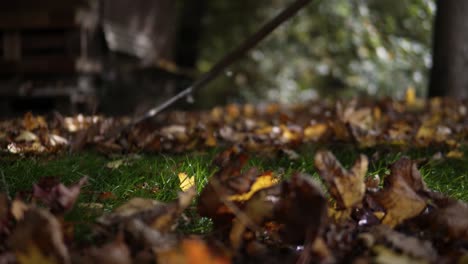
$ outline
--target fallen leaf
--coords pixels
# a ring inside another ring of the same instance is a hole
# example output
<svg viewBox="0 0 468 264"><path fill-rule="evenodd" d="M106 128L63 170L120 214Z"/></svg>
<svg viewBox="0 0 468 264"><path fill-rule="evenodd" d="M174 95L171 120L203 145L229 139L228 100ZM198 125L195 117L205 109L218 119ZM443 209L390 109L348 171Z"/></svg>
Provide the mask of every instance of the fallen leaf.
<svg viewBox="0 0 468 264"><path fill-rule="evenodd" d="M16 142L22 141L27 142L33 142L39 140L39 138L33 133L29 131L25 130L23 130L15 139Z"/></svg>
<svg viewBox="0 0 468 264"><path fill-rule="evenodd" d="M373 248L372 249L373 253L376 255L373 261L376 263L383 264L391 264L395 263L404 264L425 264L430 263L424 260L413 258L409 256L399 253L393 250L382 245L378 245Z"/></svg>
<svg viewBox="0 0 468 264"><path fill-rule="evenodd" d="M264 174L257 177L257 178L251 186L249 191L245 193L232 195L227 198L230 199L228 200L241 202L249 200L257 191L270 187L278 183L278 181L273 175L270 171L269 173Z"/></svg>
<svg viewBox="0 0 468 264"><path fill-rule="evenodd" d="M50 213L47 210L33 207L26 211L23 219L19 221L10 238L10 242L15 252L18 259L21 263L51 263L70 263L70 258L68 250L64 243L62 228L58 220Z"/></svg>
<svg viewBox="0 0 468 264"><path fill-rule="evenodd" d="M373 195L374 199L385 209L386 213L382 221L383 224L393 227L399 224L405 220L419 215L426 207L426 199L419 195L417 192L424 192L426 188L422 179L414 164L408 158L403 158L391 165L391 174L384 179L384 188Z"/></svg>
<svg viewBox="0 0 468 264"><path fill-rule="evenodd" d="M76 183L68 187L67 187L61 183L55 183L52 177L52 183L45 183L43 179L43 181L33 185L33 197L38 199L51 208L52 211L56 213L62 213L67 211L71 209L75 203L78 196L80 192L81 187L88 182L88 178L89 177L85 176ZM48 181L51 178L44 178ZM49 184L53 186L46 186Z"/></svg>
<svg viewBox="0 0 468 264"><path fill-rule="evenodd" d="M29 206L27 205L22 201L18 199L14 199L11 206L11 213L15 219L16 220L18 221L23 219L25 213L29 208Z"/></svg>
<svg viewBox="0 0 468 264"><path fill-rule="evenodd" d="M105 264L129 264L133 263L131 253L127 245L126 245L122 235L118 235L115 240L103 246L98 248L94 247L89 250L86 255L87 259L86 258L86 262ZM84 259L82 262L85 263Z"/></svg>
<svg viewBox="0 0 468 264"><path fill-rule="evenodd" d="M176 220L180 215L190 204L196 194L196 190L193 187L184 192L180 192L177 200L170 203L164 203L152 199L134 198L115 209L112 213L101 216L97 221L101 224L105 226L111 227L121 222L126 222L132 219L139 219L148 226L160 232L167 232L173 229L177 223Z"/></svg>
<svg viewBox="0 0 468 264"><path fill-rule="evenodd" d="M195 180L194 176L190 177L185 173L181 172L182 173L178 173L179 183L180 181L180 187L182 191L185 191L195 186Z"/></svg>
<svg viewBox="0 0 468 264"><path fill-rule="evenodd" d="M106 164L106 167L110 169L117 169L125 163L125 159L120 159L112 161L111 161Z"/></svg>
<svg viewBox="0 0 468 264"><path fill-rule="evenodd" d="M31 112L27 112L24 116L23 119L23 123L22 121L23 126L26 130L30 131L34 130L38 128L47 128L47 123L44 118L45 117L40 116L36 116L36 118Z"/></svg>
<svg viewBox="0 0 468 264"><path fill-rule="evenodd" d="M342 166L330 151L319 151L315 156L315 166L320 176L327 183L331 195L336 200L338 209L343 209L350 208L359 204L363 199L366 187L364 181L366 175L368 164L368 160L366 156L362 155L357 159L353 167L349 171L344 169Z"/></svg>
<svg viewBox="0 0 468 264"><path fill-rule="evenodd" d="M23 264L27 264L31 263L38 264L53 264L60 263L51 256L42 252L41 251L36 245L31 243L30 245L26 246L26 251L22 252L17 252L16 256L18 263Z"/></svg>
<svg viewBox="0 0 468 264"><path fill-rule="evenodd" d="M319 124L310 125L304 128L304 132L303 130L304 136L304 140L307 141L317 141L322 138L327 131L328 130L328 126L327 125L322 123L317 123Z"/></svg>
<svg viewBox="0 0 468 264"><path fill-rule="evenodd" d="M464 157L464 153L462 151L456 150L453 150L449 151L446 155L446 157L454 159L462 159Z"/></svg>
<svg viewBox="0 0 468 264"><path fill-rule="evenodd" d="M445 197L440 198L436 198L434 202L437 207L429 213L426 217L429 224L434 232L440 233L457 240L468 240L468 204L464 202L455 200L451 198Z"/></svg>
<svg viewBox="0 0 468 264"><path fill-rule="evenodd" d="M165 263L169 264L176 263L195 264L199 263L216 264L226 264L231 263L230 259L222 252L216 252L211 248L207 245L205 241L198 239L184 239L178 246L170 250L164 251L156 252L157 258L157 263Z"/></svg>

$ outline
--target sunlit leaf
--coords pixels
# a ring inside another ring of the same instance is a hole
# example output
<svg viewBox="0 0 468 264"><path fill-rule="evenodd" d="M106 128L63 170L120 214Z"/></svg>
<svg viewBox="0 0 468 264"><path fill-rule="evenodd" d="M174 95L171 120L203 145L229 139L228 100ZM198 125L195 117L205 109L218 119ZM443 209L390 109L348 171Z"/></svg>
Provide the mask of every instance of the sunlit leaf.
<svg viewBox="0 0 468 264"><path fill-rule="evenodd" d="M449 158L458 159L462 159L464 157L464 153L462 151L456 150L452 150L450 151L445 155Z"/></svg>
<svg viewBox="0 0 468 264"><path fill-rule="evenodd" d="M238 194L229 196L228 199L232 201L239 201L239 202L248 200L249 199L258 191L272 186L278 183L278 180L274 177L272 173L267 173L269 174L265 174L258 176L258 177L252 185L250 189L247 193Z"/></svg>
<svg viewBox="0 0 468 264"><path fill-rule="evenodd" d="M27 248L25 252L17 252L16 255L19 264L28 264L32 263L39 264L57 264L59 263L56 259L49 255L47 255L41 252L41 251L36 245L31 243L30 245L25 247Z"/></svg>
<svg viewBox="0 0 468 264"><path fill-rule="evenodd" d="M192 187L195 186L195 178L194 176L190 177L185 173L183 172L179 173L178 174L179 181L180 183L180 187L182 191L186 191Z"/></svg>
<svg viewBox="0 0 468 264"><path fill-rule="evenodd" d="M365 191L365 187L364 179L367 173L368 161L366 156L362 155L357 159L353 167L349 170L345 170L332 153L327 151L318 151L315 156L315 165L320 175L329 187L330 193L336 201L339 209L351 208L353 206L361 202L364 196Z"/></svg>

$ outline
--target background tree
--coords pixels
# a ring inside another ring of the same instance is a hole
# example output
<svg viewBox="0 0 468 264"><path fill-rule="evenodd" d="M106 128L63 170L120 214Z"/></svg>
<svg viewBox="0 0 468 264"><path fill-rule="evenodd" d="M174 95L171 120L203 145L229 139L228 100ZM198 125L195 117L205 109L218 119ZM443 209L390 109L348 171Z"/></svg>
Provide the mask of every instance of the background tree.
<svg viewBox="0 0 468 264"><path fill-rule="evenodd" d="M460 98L468 98L468 0L437 0L437 9L434 29L433 50L433 67L431 73L429 92L429 96L452 96Z"/></svg>
<svg viewBox="0 0 468 264"><path fill-rule="evenodd" d="M203 90L204 94L199 101L212 99L209 103L223 103L220 99L231 101L279 100L286 102L293 102L316 96L354 96L358 94L367 94L381 96L402 96L409 85L415 87L419 95L425 95L427 91L429 68L431 64L431 51L430 47L435 6L434 0L404 0L396 2L392 0L328 0L326 1L314 1L293 19L278 29L247 56L227 71L224 77L219 78ZM286 0L260 0L256 1L242 0L234 1L212 0L207 2L207 8L203 24L204 29L198 67L200 71L205 71L225 53L279 11L292 1Z"/></svg>

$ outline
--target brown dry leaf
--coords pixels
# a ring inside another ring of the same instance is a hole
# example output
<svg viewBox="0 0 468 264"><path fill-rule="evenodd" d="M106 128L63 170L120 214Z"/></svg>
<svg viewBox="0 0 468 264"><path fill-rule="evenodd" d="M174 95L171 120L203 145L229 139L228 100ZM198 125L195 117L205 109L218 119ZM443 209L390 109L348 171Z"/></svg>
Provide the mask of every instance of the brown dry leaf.
<svg viewBox="0 0 468 264"><path fill-rule="evenodd" d="M390 175L386 177L384 182L384 186L389 185L395 184L397 182L402 180L406 182L415 192L426 192L427 190L426 184L424 182L415 162L410 159L406 157L403 157L391 165L390 170Z"/></svg>
<svg viewBox="0 0 468 264"><path fill-rule="evenodd" d="M88 263L111 264L130 264L134 262L132 262L131 253L127 245L126 245L122 235L118 235L116 239L110 243L98 248L91 248L87 253L85 257L87 258L80 261L82 263Z"/></svg>
<svg viewBox="0 0 468 264"><path fill-rule="evenodd" d="M5 193L0 192L0 225L2 221L8 217L9 213L9 200L7 194Z"/></svg>
<svg viewBox="0 0 468 264"><path fill-rule="evenodd" d="M132 219L138 219L140 220L152 228L161 232L167 232L171 230L175 227L176 221L180 215L191 202L196 194L196 190L193 187L185 192L179 193L179 197L177 200L170 203L163 203L152 199L134 198L116 209L115 209L113 213L101 216L98 220L99 223L109 227L124 222L129 221Z"/></svg>
<svg viewBox="0 0 468 264"><path fill-rule="evenodd" d="M15 252L18 259L24 263L36 263L33 261L45 261L42 263L70 263L70 259L68 251L64 243L62 228L58 220L46 210L39 208L30 208L25 214L24 219L19 221L10 238L10 242Z"/></svg>
<svg viewBox="0 0 468 264"><path fill-rule="evenodd" d="M338 209L343 209L350 208L359 204L363 199L366 187L364 181L368 165L368 160L366 156L362 155L357 159L353 167L349 170L345 170L340 163L330 151L319 151L315 156L315 166L320 176L327 183L331 195L336 200Z"/></svg>
<svg viewBox="0 0 468 264"><path fill-rule="evenodd" d="M437 259L437 252L430 241L407 235L403 233L398 232L384 225L380 225L374 227L369 230L369 233L363 233L360 235L371 235L374 245L380 245L384 244L389 246L393 249L398 251L409 257L416 259L421 260L432 263ZM371 247L373 245L367 245Z"/></svg>
<svg viewBox="0 0 468 264"><path fill-rule="evenodd" d="M326 199L318 184L314 182L310 175L300 174L294 174L288 182L282 184L282 189L281 198L275 207L275 219L285 227L279 230L279 234L284 242L296 245L300 244L304 246L304 250L300 253L298 263L309 263L310 261L313 246L317 238L320 237L327 221L327 204Z"/></svg>
<svg viewBox="0 0 468 264"><path fill-rule="evenodd" d="M202 191L198 203L198 211L201 216L209 217L213 219L215 225L219 226L220 225L229 224L233 216L230 208L226 206L225 201L230 202L227 197L234 195L238 195L248 193L252 185L256 180L259 174L255 168L252 168L241 174L241 170L247 161L247 156L242 153L238 148L231 148L221 153L214 159L213 164L217 166L220 169L210 178L206 187Z"/></svg>
<svg viewBox="0 0 468 264"><path fill-rule="evenodd" d="M43 178L38 184L34 184L33 189L33 197L38 199L51 208L52 212L61 213L66 212L72 208L76 201L80 192L81 187L88 182L88 178L89 177L85 176L76 183L68 187L67 187L53 178Z"/></svg>
<svg viewBox="0 0 468 264"><path fill-rule="evenodd" d="M393 250L382 245L377 245L372 248L372 252L376 255L375 256L372 263L385 264L392 264L396 263L401 264L426 264L431 263L425 260L410 257L410 256L399 253L394 250Z"/></svg>
<svg viewBox="0 0 468 264"><path fill-rule="evenodd" d="M279 201L278 197L281 197L282 186L278 184L269 188L265 188L255 193L245 204L241 212L236 214L236 218L232 222L232 227L229 236L232 248L236 249L240 248L244 234L247 228L258 229L265 223L273 219L274 219L275 207Z"/></svg>
<svg viewBox="0 0 468 264"><path fill-rule="evenodd" d="M6 232L8 233L10 219L11 219L9 199L6 193L4 193L0 192L0 237L3 237L5 231Z"/></svg>
<svg viewBox="0 0 468 264"><path fill-rule="evenodd" d="M45 117L40 116L36 116L36 117L30 112L28 112L24 115L22 124L25 129L29 131L36 130L34 129L41 128L47 128L47 123L44 118Z"/></svg>
<svg viewBox="0 0 468 264"><path fill-rule="evenodd" d="M437 208L434 210L427 216L432 230L438 230L452 238L462 240L468 241L468 204L461 201L459 201L449 198L442 198L435 201Z"/></svg>
<svg viewBox="0 0 468 264"><path fill-rule="evenodd" d="M419 195L418 192L424 193L426 189L425 185L414 163L407 158L403 158L391 165L391 174L384 179L384 188L378 192L374 194L374 199L385 209L386 213L382 221L383 224L393 227L408 219L418 215L426 208L426 199Z"/></svg>
<svg viewBox="0 0 468 264"><path fill-rule="evenodd" d="M230 234L231 247L235 250L239 249L243 243L243 239L250 239L247 230L252 230L259 234L267 232L271 244L281 241L295 245L307 243L311 246L320 233L327 217L326 210L326 199L319 187L312 179L310 175L294 174L291 179L282 183L259 191L252 196L245 204L241 212L236 214Z"/></svg>

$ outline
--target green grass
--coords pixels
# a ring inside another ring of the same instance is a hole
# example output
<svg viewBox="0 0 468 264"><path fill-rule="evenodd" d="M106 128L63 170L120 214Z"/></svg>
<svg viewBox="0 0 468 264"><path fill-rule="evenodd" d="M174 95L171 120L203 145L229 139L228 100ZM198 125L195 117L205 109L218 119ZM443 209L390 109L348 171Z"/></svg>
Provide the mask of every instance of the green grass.
<svg viewBox="0 0 468 264"><path fill-rule="evenodd" d="M31 157L5 156L0 158L0 191L7 192L12 197L18 192L31 190L33 184L44 176L55 176L60 177L63 183L67 185L75 182L85 175L89 177L89 184L83 188L78 204L100 203L103 207L101 211L94 211L77 206L66 216L68 220L76 222L78 232L86 230L93 219L104 212L108 212L133 197L143 197L166 201L175 199L180 188L177 173L182 172L195 177L195 181L200 192L213 170L210 165L216 151L201 153L197 152L183 155L144 154L137 158L128 157L128 164L110 170L106 165L110 162L127 157L117 156L111 158L95 153L90 152L75 154L65 154L57 156L39 156ZM468 148L464 147L464 159L445 159L438 161L431 161L422 166L420 171L429 188L445 193L455 198L468 201ZM285 179L294 172L305 172L317 177L313 164L313 156L317 147L304 147L300 152L299 159L291 160L285 155L277 155L273 157L267 157L252 155L248 166L255 166L264 171L271 170ZM388 165L404 155L409 156L414 159L427 158L436 153L437 149L424 149L404 151L392 149L379 149L380 157L376 159L371 159L368 175L377 175L383 176L389 173ZM360 152L370 157L375 156L376 149L357 150L352 146L347 145L339 146L327 146L346 167L350 167ZM189 209L187 213L189 221L184 222L180 231L194 233L206 233L210 227L210 221L197 216L194 207ZM115 198L104 199L100 196L106 192L111 192Z"/></svg>

